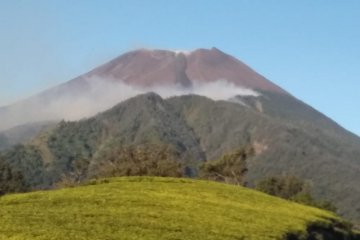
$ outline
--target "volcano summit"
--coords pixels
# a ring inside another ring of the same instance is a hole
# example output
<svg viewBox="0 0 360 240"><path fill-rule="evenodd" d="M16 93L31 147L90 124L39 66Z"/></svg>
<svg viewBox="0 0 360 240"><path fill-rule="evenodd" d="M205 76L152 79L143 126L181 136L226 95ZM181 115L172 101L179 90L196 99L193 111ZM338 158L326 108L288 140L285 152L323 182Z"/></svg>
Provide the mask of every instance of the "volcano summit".
<svg viewBox="0 0 360 240"><path fill-rule="evenodd" d="M0 109L0 117L2 121L0 125L0 131L29 122L33 122L64 119L71 120L77 120L83 117L89 117L112 106L121 101L138 94L151 91L156 92L166 98L172 95L193 94L204 95L216 99L226 100L236 95L253 95L257 92L265 91L279 94L288 95L288 93L259 74L237 59L214 48L211 49L199 49L189 52L141 49L126 53L111 61L83 75L32 97ZM216 96L212 97L211 92L217 92ZM216 97L219 93L222 97Z"/></svg>

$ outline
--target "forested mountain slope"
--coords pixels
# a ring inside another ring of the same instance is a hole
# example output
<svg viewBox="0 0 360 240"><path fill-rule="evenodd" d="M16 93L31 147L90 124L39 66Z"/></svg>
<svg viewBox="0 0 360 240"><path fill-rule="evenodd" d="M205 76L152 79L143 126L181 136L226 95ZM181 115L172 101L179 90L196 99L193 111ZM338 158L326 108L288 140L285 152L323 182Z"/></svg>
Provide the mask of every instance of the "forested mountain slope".
<svg viewBox="0 0 360 240"><path fill-rule="evenodd" d="M52 187L65 179L80 181L123 169L121 175L155 175L176 176L180 174L191 176L197 176L198 167L206 161L211 161L245 146L253 146L256 154L247 161L248 170L247 177L250 185L266 177L282 174L296 175L312 183L316 196L333 201L339 209L340 214L353 219L359 219L360 188L358 184L360 180L360 166L359 161L360 149L353 140L354 136L340 135L335 133L342 130L335 123L315 128L309 120L300 121L285 117L279 118L265 112L268 108L264 105L262 110L236 102L216 101L200 96L192 95L163 99L152 92L129 99L94 117L76 122L62 122L55 127L44 132L27 144L18 146L1 153L1 161L5 170L0 175L3 179L7 176L6 171L10 171L20 186L20 190ZM150 159L153 165L145 167L139 162L126 160L133 155L141 155L140 159L147 160L144 156L151 155L153 159L161 159L163 166L170 165L174 168L156 172L149 172L157 163Z"/></svg>

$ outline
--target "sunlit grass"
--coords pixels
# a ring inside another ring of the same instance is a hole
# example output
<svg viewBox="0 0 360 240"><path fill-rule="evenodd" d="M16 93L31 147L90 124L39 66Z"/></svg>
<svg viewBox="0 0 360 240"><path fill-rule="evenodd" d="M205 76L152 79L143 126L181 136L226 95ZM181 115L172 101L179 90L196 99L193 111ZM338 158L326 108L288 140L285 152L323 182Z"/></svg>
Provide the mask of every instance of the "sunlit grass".
<svg viewBox="0 0 360 240"><path fill-rule="evenodd" d="M137 239L152 240L165 239L239 239L279 239L288 231L304 232L309 222L319 222L327 224L329 218L336 218L331 213L313 208L304 206L266 195L262 193L239 187L212 182L183 179L148 177L126 177L109 179L90 185L51 191L9 195L0 198L0 239L22 239L26 240L39 239L49 240L54 239L120 239L124 240Z"/></svg>

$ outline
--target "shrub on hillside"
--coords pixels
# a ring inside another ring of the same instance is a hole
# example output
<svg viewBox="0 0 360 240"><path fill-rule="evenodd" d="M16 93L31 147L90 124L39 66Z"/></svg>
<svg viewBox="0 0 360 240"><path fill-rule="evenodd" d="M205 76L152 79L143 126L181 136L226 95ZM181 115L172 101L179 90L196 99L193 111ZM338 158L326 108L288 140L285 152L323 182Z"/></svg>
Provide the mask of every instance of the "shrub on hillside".
<svg viewBox="0 0 360 240"><path fill-rule="evenodd" d="M244 178L247 171L246 162L248 158L254 155L254 149L251 147L240 149L234 152L223 155L220 159L204 163L200 168L199 176L204 179L223 182L231 184L240 185L246 185Z"/></svg>
<svg viewBox="0 0 360 240"><path fill-rule="evenodd" d="M175 177L181 177L183 174L183 168L181 163L177 159L175 152L169 146L149 145L144 145L140 146L129 146L118 148L112 152L109 156L106 156L106 160L100 163L98 175L100 177L129 176L152 176Z"/></svg>
<svg viewBox="0 0 360 240"><path fill-rule="evenodd" d="M23 176L20 171L16 170L12 168L2 160L0 158L0 196L6 194L4 193L23 192L28 190L28 188L25 183Z"/></svg>
<svg viewBox="0 0 360 240"><path fill-rule="evenodd" d="M271 195L294 201L303 204L331 211L336 212L336 208L331 202L327 201L320 201L315 199L311 194L311 189L309 185L303 180L295 176L286 175L284 176L275 176L265 179L261 181L256 185L256 189Z"/></svg>
<svg viewBox="0 0 360 240"><path fill-rule="evenodd" d="M271 195L280 197L286 199L290 199L297 195L297 194L304 193L308 193L308 185L302 180L301 179L294 176L275 176L263 180L259 182L256 186L256 189Z"/></svg>

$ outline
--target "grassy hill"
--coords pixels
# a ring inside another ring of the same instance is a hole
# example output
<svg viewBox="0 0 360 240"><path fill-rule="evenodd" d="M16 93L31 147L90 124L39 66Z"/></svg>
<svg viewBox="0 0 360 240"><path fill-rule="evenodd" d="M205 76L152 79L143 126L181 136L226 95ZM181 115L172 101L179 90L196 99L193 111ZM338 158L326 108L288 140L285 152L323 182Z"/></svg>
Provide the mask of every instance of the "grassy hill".
<svg viewBox="0 0 360 240"><path fill-rule="evenodd" d="M213 182L185 179L150 177L123 177L118 178L99 180L83 186L50 191L42 191L23 194L6 195L0 198L0 239L24 239L28 240L37 239L108 239L140 239L144 240L173 239L214 239L218 240L227 239L262 239L291 239L290 234L306 236L310 228L328 232L338 238L324 238L328 239L342 239L331 230L336 221L339 227L341 220L329 212L301 205L266 195L262 193L240 187Z"/></svg>

